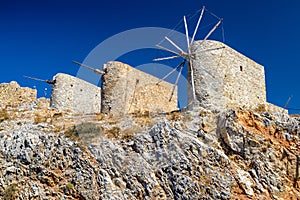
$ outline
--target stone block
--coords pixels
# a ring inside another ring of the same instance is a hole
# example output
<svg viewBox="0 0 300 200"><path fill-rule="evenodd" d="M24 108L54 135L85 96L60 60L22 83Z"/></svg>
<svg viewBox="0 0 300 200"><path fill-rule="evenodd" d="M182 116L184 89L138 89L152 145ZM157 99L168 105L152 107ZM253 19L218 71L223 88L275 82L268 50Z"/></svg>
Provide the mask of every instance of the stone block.
<svg viewBox="0 0 300 200"><path fill-rule="evenodd" d="M50 107L60 110L69 110L75 113L88 114L95 113L99 113L101 110L101 88L94 85L90 83L80 79L63 73L58 73L60 74L55 75L53 79L55 82L52 87L52 91L50 103Z"/></svg>
<svg viewBox="0 0 300 200"><path fill-rule="evenodd" d="M101 107L103 113L110 113L114 115L121 115L131 113L143 113L147 112L152 113L157 113L170 112L178 109L177 94L177 87L171 100L170 100L173 84L168 83L163 81L158 84L159 79L153 76L138 70L126 64L118 62L110 62L104 65L104 69L105 73L102 77L102 103Z"/></svg>

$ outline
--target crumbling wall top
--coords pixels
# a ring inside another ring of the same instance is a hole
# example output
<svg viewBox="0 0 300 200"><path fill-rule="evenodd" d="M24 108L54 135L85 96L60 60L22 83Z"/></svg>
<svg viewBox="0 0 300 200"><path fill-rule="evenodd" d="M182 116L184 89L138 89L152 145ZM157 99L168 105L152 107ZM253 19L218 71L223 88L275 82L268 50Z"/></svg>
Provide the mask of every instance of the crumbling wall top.
<svg viewBox="0 0 300 200"><path fill-rule="evenodd" d="M9 83L4 83L0 84L0 103L1 107L16 107L20 106L24 104L32 103L36 100L37 96L37 92L36 89L32 89L27 87L20 87L20 86L17 82L13 81Z"/></svg>

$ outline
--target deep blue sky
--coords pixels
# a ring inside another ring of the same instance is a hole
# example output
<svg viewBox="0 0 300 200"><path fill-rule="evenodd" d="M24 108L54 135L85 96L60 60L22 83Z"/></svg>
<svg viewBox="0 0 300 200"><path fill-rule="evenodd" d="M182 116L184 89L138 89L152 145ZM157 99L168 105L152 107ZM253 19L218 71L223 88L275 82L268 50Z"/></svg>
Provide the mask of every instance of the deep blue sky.
<svg viewBox="0 0 300 200"><path fill-rule="evenodd" d="M300 57L299 51L300 43L300 16L299 12L300 6L300 0L275 0L271 1L251 0L224 0L187 0L183 1L177 0L154 0L148 1L126 0L97 1L85 0L72 0L32 1L0 0L0 51L1 65L0 82L18 81L22 86L36 86L40 90L39 95L43 95L42 91L47 85L24 79L21 75L28 75L47 79L51 79L57 72L61 72L76 75L78 67L69 61L74 60L83 61L89 52L102 41L115 34L133 28L154 26L155 27L173 28L183 16L193 13L198 10L204 5L211 11L224 19L226 44L230 46L259 63L265 66L267 91L267 97L268 101L281 106L285 104L289 96L294 95L288 107L300 108L300 93L299 89Z"/></svg>

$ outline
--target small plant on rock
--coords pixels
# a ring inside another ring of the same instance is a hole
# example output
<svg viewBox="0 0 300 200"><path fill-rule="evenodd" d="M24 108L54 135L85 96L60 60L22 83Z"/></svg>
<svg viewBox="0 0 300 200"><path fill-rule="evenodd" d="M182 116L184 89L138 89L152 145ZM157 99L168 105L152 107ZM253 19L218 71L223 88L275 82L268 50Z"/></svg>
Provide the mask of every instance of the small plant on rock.
<svg viewBox="0 0 300 200"><path fill-rule="evenodd" d="M261 113L266 112L266 108L264 104L261 104L257 106L254 110L255 111Z"/></svg>
<svg viewBox="0 0 300 200"><path fill-rule="evenodd" d="M89 122L83 122L83 123L76 125L71 128L65 132L65 136L71 139L72 140L76 141L80 140L84 142L85 143L89 142L94 138L97 136L99 136L101 132L101 130L96 124Z"/></svg>
<svg viewBox="0 0 300 200"><path fill-rule="evenodd" d="M9 119L9 115L6 109L1 109L0 112L0 122L2 122L8 119Z"/></svg>
<svg viewBox="0 0 300 200"><path fill-rule="evenodd" d="M17 188L17 184L14 183L14 184L9 185L6 189L4 193L3 199L6 200L12 200L16 199L16 194L18 190Z"/></svg>
<svg viewBox="0 0 300 200"><path fill-rule="evenodd" d="M118 127L115 126L113 127L107 131L107 134L109 138L118 138L120 134L121 129Z"/></svg>

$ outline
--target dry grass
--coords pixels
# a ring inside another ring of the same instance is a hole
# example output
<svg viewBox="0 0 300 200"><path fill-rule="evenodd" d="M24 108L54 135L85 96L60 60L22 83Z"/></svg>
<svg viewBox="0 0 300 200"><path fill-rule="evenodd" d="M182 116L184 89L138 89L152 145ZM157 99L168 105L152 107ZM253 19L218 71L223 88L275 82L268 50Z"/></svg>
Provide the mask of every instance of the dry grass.
<svg viewBox="0 0 300 200"><path fill-rule="evenodd" d="M1 109L0 112L0 122L2 122L9 119L9 115L6 109Z"/></svg>
<svg viewBox="0 0 300 200"><path fill-rule="evenodd" d="M96 113L96 117L97 121L100 121L104 119L105 117L106 116L102 113Z"/></svg>
<svg viewBox="0 0 300 200"><path fill-rule="evenodd" d="M261 104L257 106L254 110L255 112L262 113L267 111L265 105L263 104Z"/></svg>
<svg viewBox="0 0 300 200"><path fill-rule="evenodd" d="M89 122L83 122L83 123L76 125L65 131L64 135L73 141L76 141L81 142L85 144L88 144L93 141L93 139L100 136L101 134L101 130L96 124Z"/></svg>
<svg viewBox="0 0 300 200"><path fill-rule="evenodd" d="M300 118L300 114L290 114L289 116L293 118Z"/></svg>
<svg viewBox="0 0 300 200"><path fill-rule="evenodd" d="M182 119L182 116L180 111L174 111L167 114L167 119L170 121L178 121Z"/></svg>
<svg viewBox="0 0 300 200"><path fill-rule="evenodd" d="M132 114L132 118L137 125L141 127L148 127L154 125L155 121L151 116L150 112L148 111L140 111L142 112L137 112Z"/></svg>
<svg viewBox="0 0 300 200"><path fill-rule="evenodd" d="M41 114L37 112L36 114L35 112L34 122L35 124L44 123L47 121L47 117L46 116Z"/></svg>
<svg viewBox="0 0 300 200"><path fill-rule="evenodd" d="M16 199L16 194L18 190L17 187L18 185L14 183L14 184L9 185L4 192L4 194L3 199L6 200L12 200Z"/></svg>
<svg viewBox="0 0 300 200"><path fill-rule="evenodd" d="M115 126L110 129L105 131L105 135L109 138L119 138L121 131L122 130L118 127Z"/></svg>

